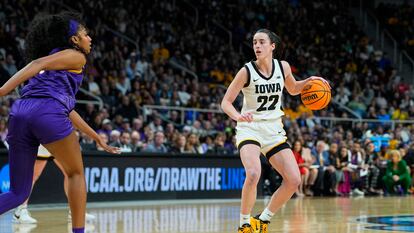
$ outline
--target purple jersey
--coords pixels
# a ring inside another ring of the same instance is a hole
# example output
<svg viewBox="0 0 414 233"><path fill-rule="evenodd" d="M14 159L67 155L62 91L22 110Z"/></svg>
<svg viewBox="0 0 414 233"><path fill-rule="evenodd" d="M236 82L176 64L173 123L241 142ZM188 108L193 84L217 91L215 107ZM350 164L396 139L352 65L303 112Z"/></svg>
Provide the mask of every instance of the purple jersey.
<svg viewBox="0 0 414 233"><path fill-rule="evenodd" d="M27 97L49 97L53 98L57 100L65 106L69 111L73 110L75 106L76 100L75 96L78 91L82 81L83 75L81 70L48 70L46 71L42 71L29 80L28 84L24 86L21 92L22 98ZM54 49L50 54L60 51L59 49Z"/></svg>

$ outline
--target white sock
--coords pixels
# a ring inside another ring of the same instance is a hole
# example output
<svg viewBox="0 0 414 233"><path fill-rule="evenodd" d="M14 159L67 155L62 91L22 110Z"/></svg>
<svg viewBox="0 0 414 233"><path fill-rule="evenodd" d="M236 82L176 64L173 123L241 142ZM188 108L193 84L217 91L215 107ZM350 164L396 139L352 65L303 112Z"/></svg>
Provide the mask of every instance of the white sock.
<svg viewBox="0 0 414 233"><path fill-rule="evenodd" d="M269 220L273 217L274 213L273 213L267 208L266 207L264 211L263 211L259 217L260 220L265 221L271 221Z"/></svg>
<svg viewBox="0 0 414 233"><path fill-rule="evenodd" d="M240 227L241 227L245 224L249 224L250 226L250 219L251 215L249 214L246 215L240 214Z"/></svg>

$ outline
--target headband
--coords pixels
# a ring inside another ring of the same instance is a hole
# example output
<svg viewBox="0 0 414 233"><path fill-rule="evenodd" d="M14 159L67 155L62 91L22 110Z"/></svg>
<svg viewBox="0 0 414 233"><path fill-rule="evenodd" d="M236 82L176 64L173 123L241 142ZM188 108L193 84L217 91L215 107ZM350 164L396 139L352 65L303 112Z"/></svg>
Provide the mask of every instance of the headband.
<svg viewBox="0 0 414 233"><path fill-rule="evenodd" d="M72 18L69 22L69 34L68 32L69 38L76 35L78 30L79 22L75 21L77 20L72 20Z"/></svg>

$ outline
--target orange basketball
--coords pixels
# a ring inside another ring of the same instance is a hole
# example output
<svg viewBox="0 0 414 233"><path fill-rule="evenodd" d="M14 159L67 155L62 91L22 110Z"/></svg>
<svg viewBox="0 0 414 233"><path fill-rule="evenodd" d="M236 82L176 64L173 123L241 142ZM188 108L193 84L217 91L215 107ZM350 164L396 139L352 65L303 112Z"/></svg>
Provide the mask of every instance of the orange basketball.
<svg viewBox="0 0 414 233"><path fill-rule="evenodd" d="M315 80L308 82L304 87L301 93L301 99L303 104L308 108L312 110L319 110L325 108L329 103L331 99L331 93L330 89L323 81L319 80Z"/></svg>

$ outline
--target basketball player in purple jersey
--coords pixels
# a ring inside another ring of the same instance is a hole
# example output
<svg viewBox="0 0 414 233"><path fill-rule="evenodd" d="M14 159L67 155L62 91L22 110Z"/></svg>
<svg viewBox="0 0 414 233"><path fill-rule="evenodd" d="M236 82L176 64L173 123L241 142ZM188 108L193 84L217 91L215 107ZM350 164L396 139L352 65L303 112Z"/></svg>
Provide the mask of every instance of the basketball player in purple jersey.
<svg viewBox="0 0 414 233"><path fill-rule="evenodd" d="M86 188L82 158L78 139L74 131L74 127L85 133L93 139L109 153L120 153L118 148L108 146L80 116L74 109L76 101L75 97L82 80L83 68L86 62L86 55L90 53L91 47L91 40L84 25L76 14L64 12L56 15L45 15L37 18L31 23L26 40L26 55L30 63L18 72L0 88L0 96L6 95L28 79L28 83L21 92L21 98L14 103L10 111L7 140L9 145L10 191L0 195L0 214L18 206L26 200L31 192L33 169L39 144L43 145L52 153L62 166L68 176L68 199L72 215L72 228L74 233L84 233L86 200Z"/></svg>

